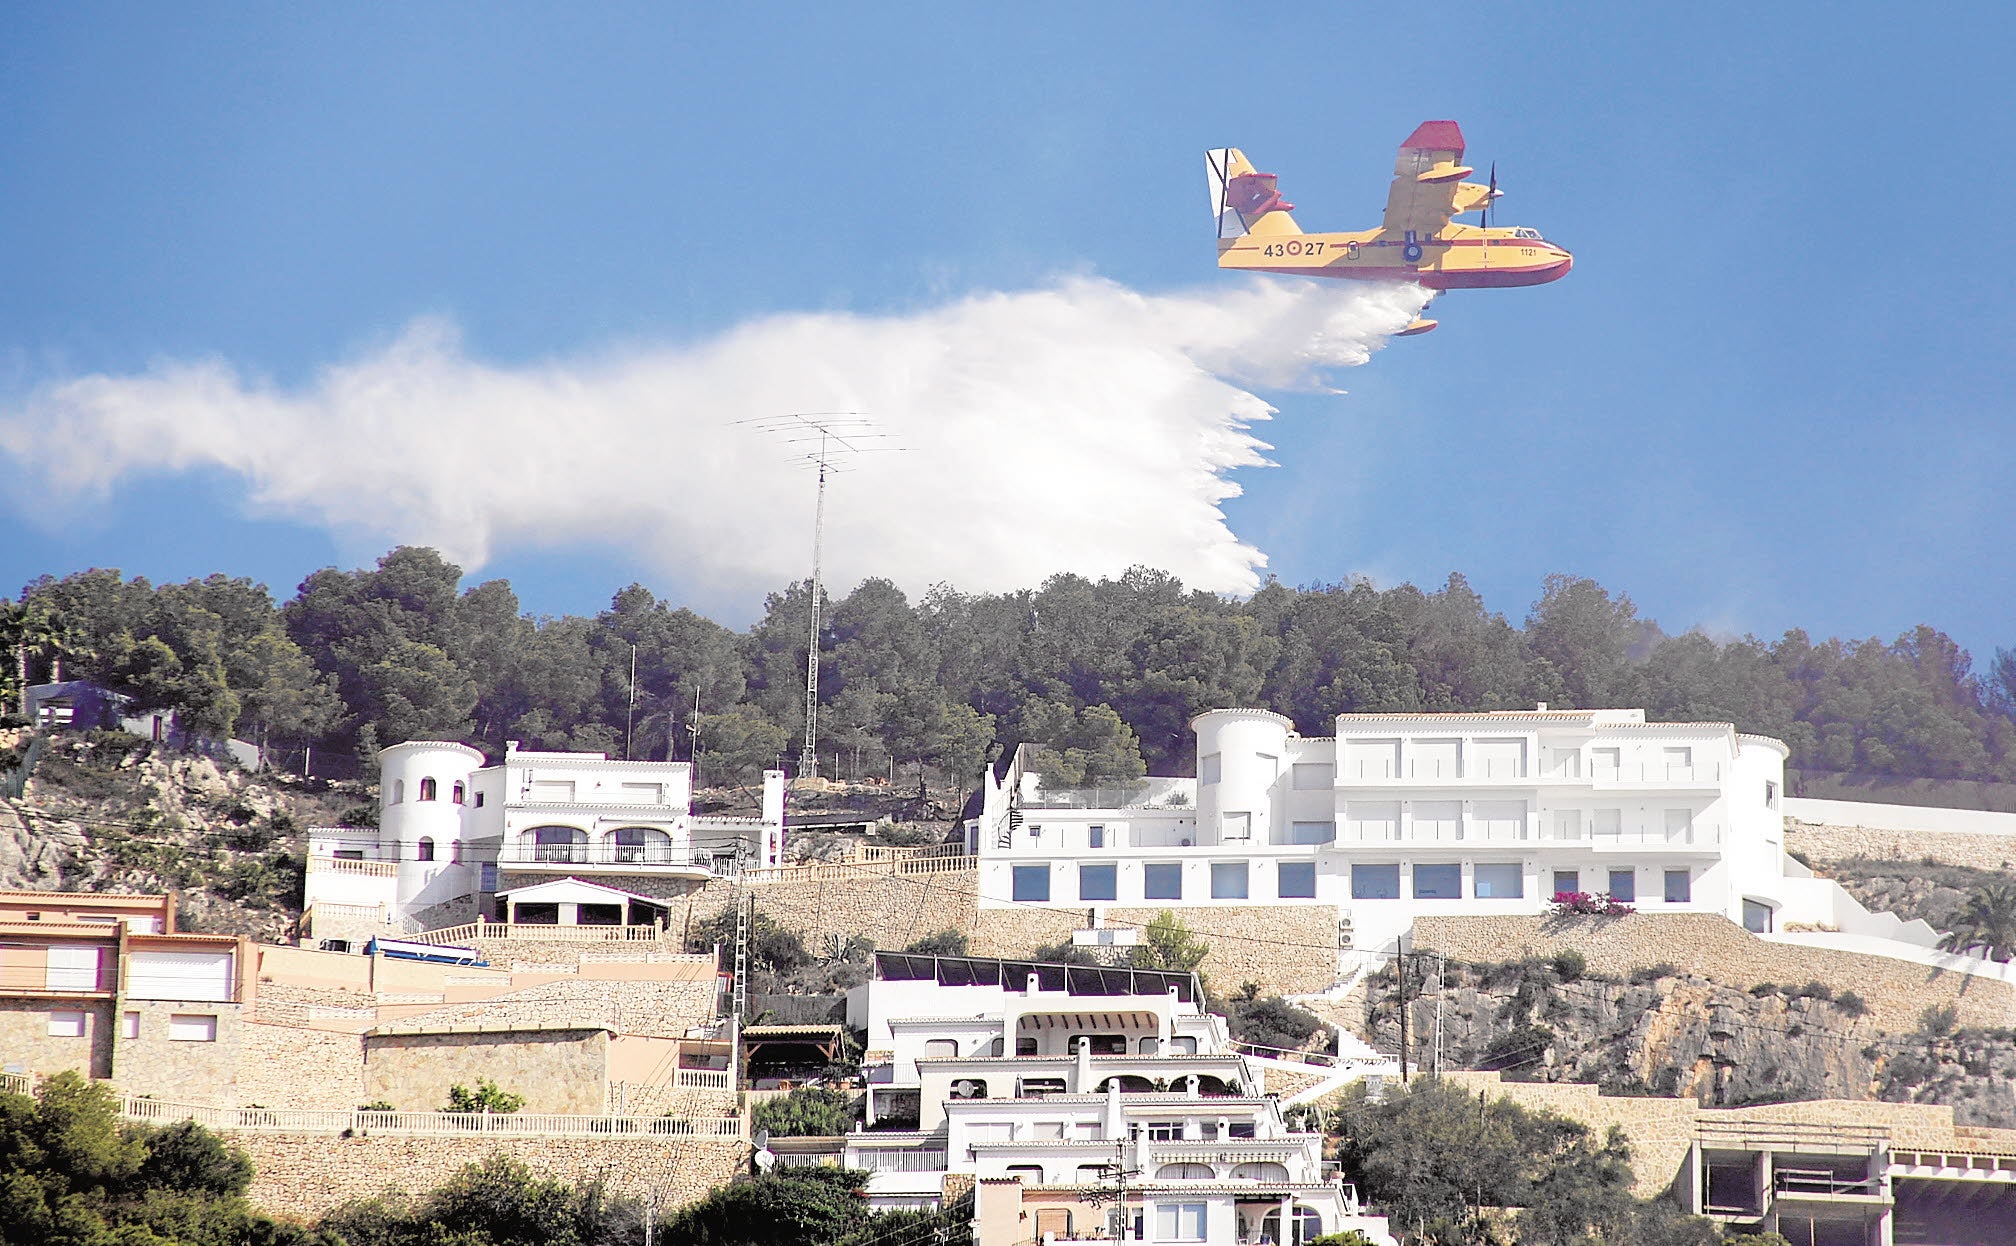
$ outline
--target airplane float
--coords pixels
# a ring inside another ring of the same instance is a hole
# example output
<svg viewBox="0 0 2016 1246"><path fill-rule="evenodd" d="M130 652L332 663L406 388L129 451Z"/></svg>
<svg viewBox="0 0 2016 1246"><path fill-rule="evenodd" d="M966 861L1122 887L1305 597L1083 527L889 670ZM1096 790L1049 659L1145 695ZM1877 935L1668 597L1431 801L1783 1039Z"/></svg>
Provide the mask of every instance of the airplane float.
<svg viewBox="0 0 2016 1246"><path fill-rule="evenodd" d="M1381 227L1354 232L1304 233L1296 223L1272 173L1260 173L1237 147L1208 150L1207 164L1221 268L1327 278L1413 282L1434 291L1538 285L1563 278L1574 264L1572 255L1531 228L1488 225L1489 208L1499 196L1494 165L1487 185L1462 180L1475 171L1461 164L1466 142L1455 120L1424 121L1401 145ZM1422 334L1436 327L1437 320L1417 318L1400 335ZM1454 216L1477 210L1486 224L1456 223Z"/></svg>

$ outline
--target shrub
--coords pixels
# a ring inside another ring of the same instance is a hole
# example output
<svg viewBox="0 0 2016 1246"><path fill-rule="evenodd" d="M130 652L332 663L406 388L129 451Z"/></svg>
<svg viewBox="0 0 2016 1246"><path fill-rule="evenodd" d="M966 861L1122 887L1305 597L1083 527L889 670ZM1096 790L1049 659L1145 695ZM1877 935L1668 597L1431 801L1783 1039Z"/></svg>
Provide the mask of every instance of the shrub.
<svg viewBox="0 0 2016 1246"><path fill-rule="evenodd" d="M1950 1004L1929 1006L1920 1015L1921 1030L1930 1037L1943 1037L1952 1033L1957 1026L1958 1011L1956 1006Z"/></svg>
<svg viewBox="0 0 2016 1246"><path fill-rule="evenodd" d="M442 1111L458 1113L489 1112L499 1114L511 1114L520 1110L525 1103L524 1096L500 1089L496 1083L486 1078L479 1078L475 1089L458 1084L450 1086L448 1104Z"/></svg>
<svg viewBox="0 0 2016 1246"><path fill-rule="evenodd" d="M1640 985L1661 979L1680 976L1680 969L1670 962L1660 962L1652 965L1634 968L1629 975L1630 982L1635 985Z"/></svg>
<svg viewBox="0 0 2016 1246"><path fill-rule="evenodd" d="M1781 994L1782 988L1778 984L1770 982L1760 982L1749 988L1749 993L1754 997L1762 998L1768 996Z"/></svg>
<svg viewBox="0 0 2016 1246"><path fill-rule="evenodd" d="M1551 913L1555 916L1571 915L1615 917L1635 913L1635 907L1617 900L1607 893L1577 892L1557 892L1552 900Z"/></svg>
<svg viewBox="0 0 2016 1246"><path fill-rule="evenodd" d="M1810 998L1824 1001L1833 1001L1834 993L1831 987L1814 979L1793 993L1793 998Z"/></svg>
<svg viewBox="0 0 2016 1246"><path fill-rule="evenodd" d="M1288 1002L1278 995L1259 999L1230 1001L1227 1008L1228 1029L1235 1039L1258 1046L1294 1050L1302 1049L1322 1026L1317 1016Z"/></svg>
<svg viewBox="0 0 2016 1246"><path fill-rule="evenodd" d="M388 1101L381 1099L358 1105L357 1111L382 1112L392 1112L398 1110L395 1105Z"/></svg>
<svg viewBox="0 0 2016 1246"><path fill-rule="evenodd" d="M948 929L923 936L913 941L901 950L907 954L947 956L965 956L969 954L969 939L964 933Z"/></svg>
<svg viewBox="0 0 2016 1246"><path fill-rule="evenodd" d="M1523 1025L1508 1032L1493 1043L1486 1053L1485 1064L1487 1068L1502 1070L1516 1069L1538 1061L1546 1050L1556 1042L1555 1032L1543 1026Z"/></svg>
<svg viewBox="0 0 2016 1246"><path fill-rule="evenodd" d="M774 1137L831 1136L849 1133L855 1121L854 1097L847 1093L819 1087L799 1087L785 1096L760 1103L752 1110L751 1128L766 1130Z"/></svg>
<svg viewBox="0 0 2016 1246"><path fill-rule="evenodd" d="M1587 968L1587 961L1585 955L1573 948L1560 950L1550 958L1548 963L1558 978L1564 983L1576 981L1585 975Z"/></svg>

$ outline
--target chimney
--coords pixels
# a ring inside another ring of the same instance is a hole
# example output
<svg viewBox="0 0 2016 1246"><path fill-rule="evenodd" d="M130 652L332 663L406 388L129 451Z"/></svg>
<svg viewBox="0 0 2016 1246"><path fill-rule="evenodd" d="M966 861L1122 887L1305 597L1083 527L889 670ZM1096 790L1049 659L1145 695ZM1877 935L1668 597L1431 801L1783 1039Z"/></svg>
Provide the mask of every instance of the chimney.
<svg viewBox="0 0 2016 1246"><path fill-rule="evenodd" d="M1536 702L1536 712L1547 712L1549 708L1548 702L1542 701Z"/></svg>

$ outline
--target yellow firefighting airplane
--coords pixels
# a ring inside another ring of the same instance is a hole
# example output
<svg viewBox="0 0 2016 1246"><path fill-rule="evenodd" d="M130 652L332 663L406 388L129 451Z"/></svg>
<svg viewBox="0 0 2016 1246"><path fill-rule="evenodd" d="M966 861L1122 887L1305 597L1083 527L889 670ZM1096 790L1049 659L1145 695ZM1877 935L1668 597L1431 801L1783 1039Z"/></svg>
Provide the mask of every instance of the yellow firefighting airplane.
<svg viewBox="0 0 2016 1246"><path fill-rule="evenodd" d="M1374 230L1305 234L1290 215L1294 205L1283 200L1274 174L1260 173L1238 148L1208 150L1207 164L1221 268L1331 278L1413 282L1434 291L1538 285L1564 277L1573 265L1573 255L1529 228L1454 223L1456 214L1486 211L1499 195L1494 172L1488 185L1462 181L1475 170L1461 164L1466 144L1456 121L1425 121L1401 145L1382 225ZM1416 319L1400 335L1424 333L1436 327L1436 320Z"/></svg>

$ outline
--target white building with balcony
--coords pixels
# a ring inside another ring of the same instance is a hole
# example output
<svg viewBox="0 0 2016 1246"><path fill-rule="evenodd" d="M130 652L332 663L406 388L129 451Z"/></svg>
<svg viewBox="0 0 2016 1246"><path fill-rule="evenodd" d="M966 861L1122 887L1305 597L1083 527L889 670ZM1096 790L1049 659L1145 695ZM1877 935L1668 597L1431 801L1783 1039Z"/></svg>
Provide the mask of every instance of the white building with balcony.
<svg viewBox="0 0 2016 1246"><path fill-rule="evenodd" d="M784 850L784 787L782 771L766 772L759 818L695 815L692 811L692 774L689 762L623 761L597 753L529 751L509 742L502 762L493 765L475 748L453 742L409 741L380 751L379 825L375 828L318 828L310 832L306 902L312 925L324 930L373 925L407 931L470 921L480 913L518 922L621 925L647 921L663 901L743 868L777 865Z"/></svg>
<svg viewBox="0 0 2016 1246"><path fill-rule="evenodd" d="M868 1199L879 1207L928 1207L939 1203L948 1173L1020 1182L1026 1215L1022 1240L1285 1243L1358 1228L1377 1242L1391 1242L1384 1217L1370 1216L1322 1155L1323 1134L1302 1131L1265 1086L1267 1061L1235 1048L1220 1017L1204 1012L1194 974L974 958L878 953L871 981L848 993L848 1024L867 1033L867 1126L845 1137L840 1163L869 1171Z"/></svg>
<svg viewBox="0 0 2016 1246"><path fill-rule="evenodd" d="M1304 737L1281 715L1258 709L1217 710L1196 717L1196 779L1147 779L1119 790L1054 790L1028 768L1026 750L985 779L980 815L967 824L984 907L1045 904L1099 913L1104 906L1189 908L1318 904L1333 907L1359 949L1390 950L1421 915L1538 914L1563 893L1599 893L1650 912L1718 912L1761 934L1791 922L1828 923L1895 938L1901 922L1865 912L1832 883L1816 878L1783 853L1784 744L1718 723L1653 723L1639 710L1552 710L1543 705L1531 711L1447 714L1343 714L1332 737Z"/></svg>

